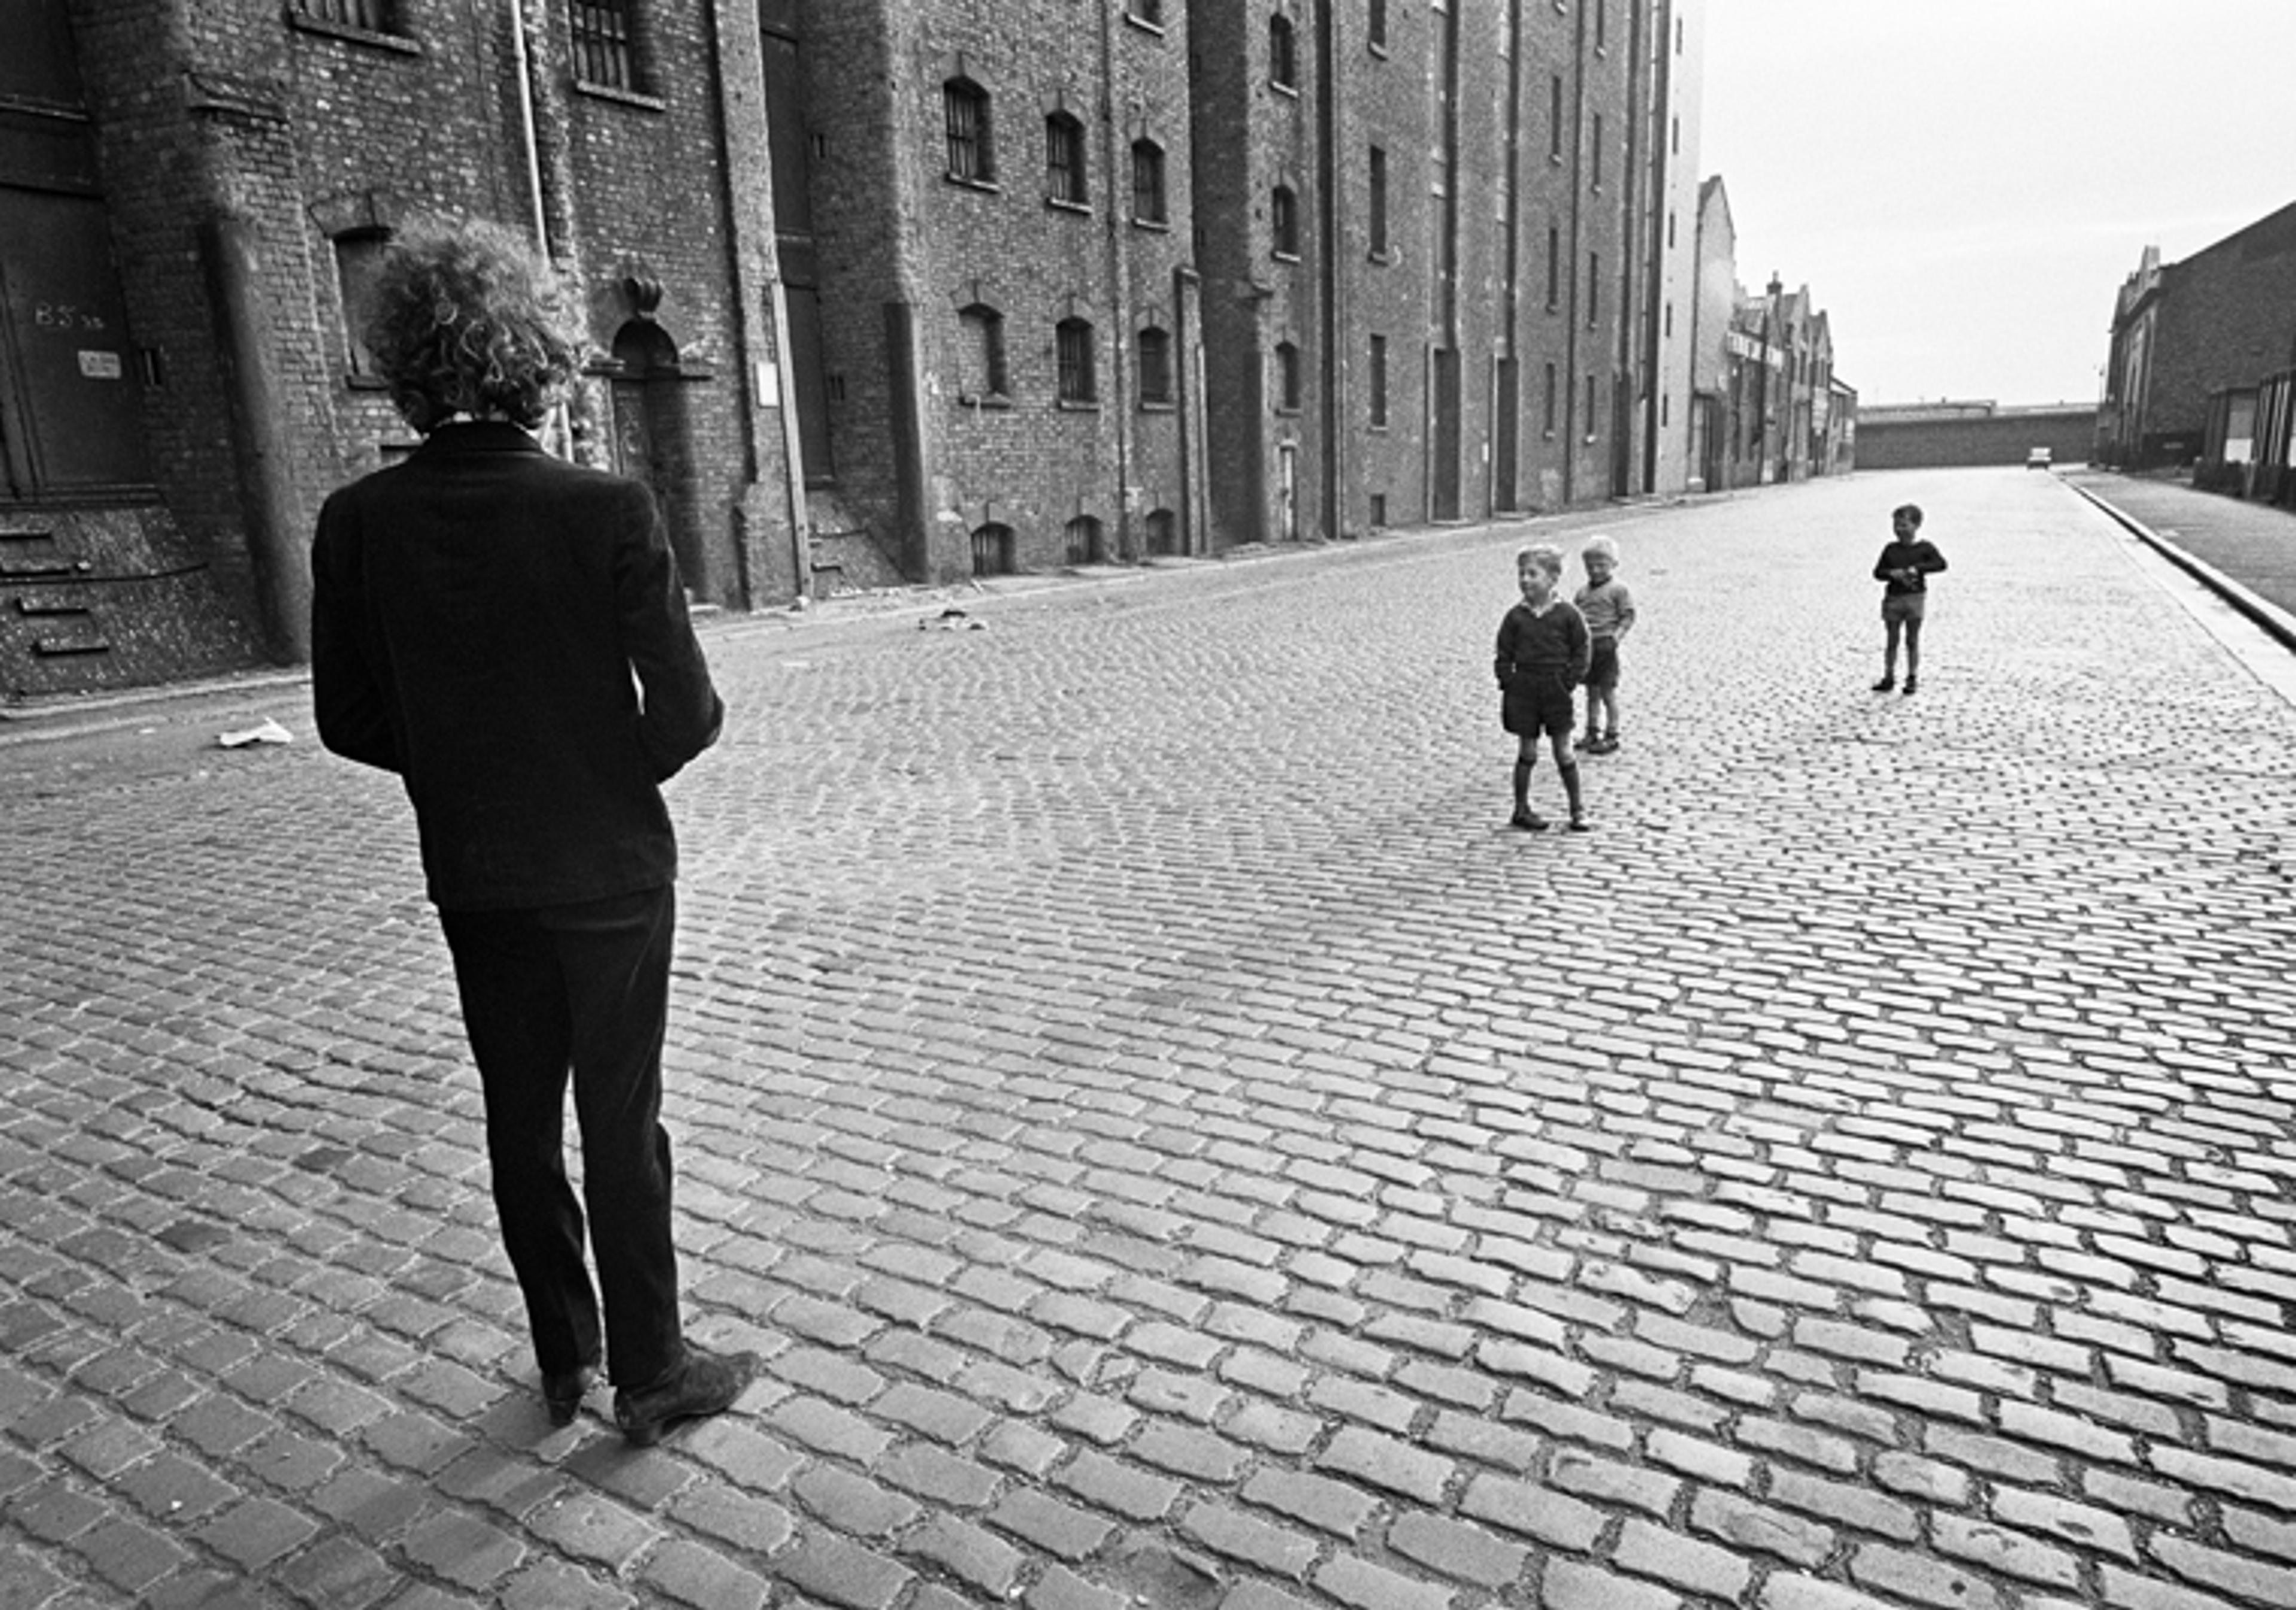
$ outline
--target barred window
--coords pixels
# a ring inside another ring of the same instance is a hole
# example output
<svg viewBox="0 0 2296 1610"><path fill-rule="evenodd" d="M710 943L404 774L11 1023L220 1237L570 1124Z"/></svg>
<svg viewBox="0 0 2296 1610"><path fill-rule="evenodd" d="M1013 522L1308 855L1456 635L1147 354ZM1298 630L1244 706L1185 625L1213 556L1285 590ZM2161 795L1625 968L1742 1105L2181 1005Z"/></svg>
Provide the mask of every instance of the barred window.
<svg viewBox="0 0 2296 1610"><path fill-rule="evenodd" d="M988 184L994 182L995 169L992 147L989 97L985 90L967 78L948 79L943 86L948 177L968 183Z"/></svg>
<svg viewBox="0 0 2296 1610"><path fill-rule="evenodd" d="M394 0L299 0L298 9L305 16L315 21L379 34L397 33Z"/></svg>
<svg viewBox="0 0 2296 1610"><path fill-rule="evenodd" d="M633 0L570 0L570 35L577 80L584 85L629 92L638 91L636 58Z"/></svg>
<svg viewBox="0 0 2296 1610"><path fill-rule="evenodd" d="M1063 403L1089 404L1097 399L1093 324L1084 319L1072 318L1061 321L1057 327L1058 398Z"/></svg>
<svg viewBox="0 0 2296 1610"><path fill-rule="evenodd" d="M1144 138L1135 142L1132 147L1133 218L1140 223L1162 224L1168 220L1165 183L1164 151L1153 142Z"/></svg>
<svg viewBox="0 0 2296 1610"><path fill-rule="evenodd" d="M1140 400L1144 404L1169 405L1174 399L1170 336L1164 329L1152 326L1140 331L1137 340Z"/></svg>
<svg viewBox="0 0 2296 1610"><path fill-rule="evenodd" d="M1088 203L1084 126L1074 117L1065 112L1055 112L1046 119L1046 192L1050 201L1080 206Z"/></svg>

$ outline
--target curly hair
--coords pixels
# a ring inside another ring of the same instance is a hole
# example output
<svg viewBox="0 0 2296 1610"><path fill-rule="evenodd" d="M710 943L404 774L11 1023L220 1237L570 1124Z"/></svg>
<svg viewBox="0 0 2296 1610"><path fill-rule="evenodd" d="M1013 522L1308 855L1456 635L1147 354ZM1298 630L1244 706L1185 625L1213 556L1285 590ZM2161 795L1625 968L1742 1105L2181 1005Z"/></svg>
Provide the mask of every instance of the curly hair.
<svg viewBox="0 0 2296 1610"><path fill-rule="evenodd" d="M529 429L540 423L568 390L583 359L581 329L567 288L554 269L512 231L491 222L430 220L409 225L393 238L378 273L365 341L398 407L414 430L426 434L455 415L501 415Z"/></svg>

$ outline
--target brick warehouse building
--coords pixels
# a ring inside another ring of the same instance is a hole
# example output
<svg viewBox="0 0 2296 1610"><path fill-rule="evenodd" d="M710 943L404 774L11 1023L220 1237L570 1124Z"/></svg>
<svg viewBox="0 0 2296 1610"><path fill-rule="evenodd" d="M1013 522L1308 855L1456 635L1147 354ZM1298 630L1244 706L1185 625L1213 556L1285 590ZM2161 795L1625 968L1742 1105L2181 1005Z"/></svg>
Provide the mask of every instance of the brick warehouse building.
<svg viewBox="0 0 2296 1610"><path fill-rule="evenodd" d="M326 491L412 447L354 338L361 287L393 225L421 209L483 214L526 226L584 286L598 358L557 446L652 482L697 597L750 608L831 587L1185 553L1679 489L1685 477L1687 343L1696 226L1677 215L1695 166L1696 0L1430 0L1430 4L1028 0L776 0L717 9L689 0L302 0L128 6L119 0L0 0L22 49L0 61L0 581L8 694L141 681L302 652L308 531Z"/></svg>

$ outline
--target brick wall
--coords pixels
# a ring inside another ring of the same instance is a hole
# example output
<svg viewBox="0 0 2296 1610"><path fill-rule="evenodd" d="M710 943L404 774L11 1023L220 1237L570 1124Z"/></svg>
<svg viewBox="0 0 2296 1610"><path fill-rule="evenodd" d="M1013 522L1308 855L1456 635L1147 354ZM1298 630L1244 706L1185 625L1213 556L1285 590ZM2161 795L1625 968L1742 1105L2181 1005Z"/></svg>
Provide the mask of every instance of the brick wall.
<svg viewBox="0 0 2296 1610"><path fill-rule="evenodd" d="M1861 470L2023 464L2031 447L2049 447L2058 465L2086 462L2091 455L2098 415L2093 407L1938 419L1892 420L1866 410L1858 419L1856 434L1856 467Z"/></svg>

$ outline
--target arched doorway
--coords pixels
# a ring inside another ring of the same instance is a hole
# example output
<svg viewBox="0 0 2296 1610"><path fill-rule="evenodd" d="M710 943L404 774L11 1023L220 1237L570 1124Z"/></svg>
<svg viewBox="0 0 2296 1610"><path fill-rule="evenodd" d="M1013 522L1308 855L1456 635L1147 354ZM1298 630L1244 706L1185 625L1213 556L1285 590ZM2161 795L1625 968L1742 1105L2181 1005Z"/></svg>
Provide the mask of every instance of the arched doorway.
<svg viewBox="0 0 2296 1610"><path fill-rule="evenodd" d="M615 469L647 484L658 498L685 587L703 598L714 595L709 557L699 513L701 505L685 385L702 376L685 367L674 340L652 316L661 297L660 283L635 275L624 282L637 313L617 331L612 346L611 439Z"/></svg>

